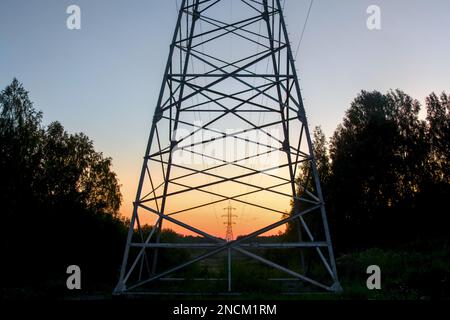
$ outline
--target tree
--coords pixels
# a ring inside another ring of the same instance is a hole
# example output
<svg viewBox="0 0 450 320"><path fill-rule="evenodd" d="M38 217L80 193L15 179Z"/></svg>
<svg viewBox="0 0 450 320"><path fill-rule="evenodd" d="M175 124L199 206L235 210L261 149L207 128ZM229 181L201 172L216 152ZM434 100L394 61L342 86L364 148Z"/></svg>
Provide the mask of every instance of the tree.
<svg viewBox="0 0 450 320"><path fill-rule="evenodd" d="M88 275L94 282L107 277L116 278L116 270L110 266L119 265L126 231L126 224L119 216L119 209L122 198L116 174L112 170L112 160L95 151L92 141L82 133L68 134L60 123L55 122L46 127L42 126L42 113L35 109L26 92L19 80L15 79L0 93L0 200L2 204L1 216L4 227L0 237L3 262L0 266L0 281L3 285L19 287L58 281L64 286L65 268L75 261L89 270ZM29 270L31 265L33 272Z"/></svg>
<svg viewBox="0 0 450 320"><path fill-rule="evenodd" d="M320 126L316 126L313 133L313 150L317 168L318 174L322 185L326 186L330 177L330 158L328 152L328 143L325 135L322 130Z"/></svg>
<svg viewBox="0 0 450 320"><path fill-rule="evenodd" d="M425 139L428 148L428 152L422 174L422 182L420 196L417 202L417 211L421 213L419 218L421 223L422 237L431 238L442 238L448 240L448 226L450 223L450 218L445 209L448 205L447 200L450 196L450 158L449 154L450 140L450 97L443 92L440 97L433 93L426 98L426 110L427 110Z"/></svg>
<svg viewBox="0 0 450 320"><path fill-rule="evenodd" d="M325 195L328 188L328 183L330 176L330 159L328 154L327 139L320 126L315 126L313 133L313 152L322 189ZM299 198L304 196L305 190L311 191L316 189L314 184L310 161L307 161L299 166L299 174L296 179L296 183L299 187L297 189L297 194ZM302 228L297 220L288 223L285 235L289 240L297 241L298 239L296 228ZM313 219L309 217L304 217L308 222L312 229L320 226L320 221L310 221ZM306 209L309 204L305 202L300 201L300 210ZM291 211L286 215L291 215L293 211L293 203L291 200Z"/></svg>
<svg viewBox="0 0 450 320"><path fill-rule="evenodd" d="M449 163L450 119L450 97L444 93L439 97L433 93L426 100L427 117L426 121L419 119L420 103L401 91L397 90L386 93L362 91L354 100L331 139L328 157L326 138L318 127L314 132L314 152L334 241L340 251L344 250L404 242L421 238L438 238L447 235L446 227L450 219L441 209L446 206L445 200L450 196ZM300 167L297 183L312 189L310 166L305 164ZM286 235L294 240L294 223L288 225ZM298 193L302 195L303 189L299 188ZM308 203L302 203L303 208Z"/></svg>
<svg viewBox="0 0 450 320"><path fill-rule="evenodd" d="M446 184L450 184L450 119L450 96L448 96L444 93L441 94L440 99L434 92L426 98L427 114L427 140L430 144L429 163L429 168L432 178L436 182L446 182Z"/></svg>
<svg viewBox="0 0 450 320"><path fill-rule="evenodd" d="M407 215L403 207L405 203L411 203L420 190L422 172L427 150L424 140L425 126L419 119L420 104L400 90L395 90L384 95L376 91L372 92L362 91L352 103L346 114L342 124L338 127L332 138L330 149L332 164L331 192L332 196L332 208L339 231L341 241L347 245L358 243L363 246L376 243L380 244L382 239L392 239L401 234L400 226L414 217Z"/></svg>
<svg viewBox="0 0 450 320"><path fill-rule="evenodd" d="M2 211L4 211L7 217L11 217L13 207L20 207L26 204L20 198L30 193L33 186L32 182L35 171L39 165L41 156L40 144L43 133L40 126L42 117L42 113L36 111L28 97L28 93L19 82L16 78L11 84L4 89L0 95L0 182L0 200L2 204ZM11 206L7 205L11 202Z"/></svg>
<svg viewBox="0 0 450 320"><path fill-rule="evenodd" d="M42 182L45 186L46 197L70 197L76 199L84 204L90 210L107 212L117 217L122 198L120 192L120 187L118 183L116 174L111 170L112 162L112 158L104 158L102 154L95 151L92 141L85 135L81 133L71 135L66 132L60 123L54 122L47 127L46 134L46 138L43 145L43 165L44 173Z"/></svg>
<svg viewBox="0 0 450 320"><path fill-rule="evenodd" d="M112 162L111 158L104 158L101 152L96 152L93 146L93 142L84 134L68 134L60 123L54 121L46 129L41 125L42 113L35 110L32 103L29 99L28 94L18 80L14 78L13 82L0 94L0 135L1 147L0 168L2 176L1 194L5 201L22 197L34 196L40 199L55 201L67 197L84 203L87 208L105 211L117 216L121 201L121 196L116 174L111 170Z"/></svg>

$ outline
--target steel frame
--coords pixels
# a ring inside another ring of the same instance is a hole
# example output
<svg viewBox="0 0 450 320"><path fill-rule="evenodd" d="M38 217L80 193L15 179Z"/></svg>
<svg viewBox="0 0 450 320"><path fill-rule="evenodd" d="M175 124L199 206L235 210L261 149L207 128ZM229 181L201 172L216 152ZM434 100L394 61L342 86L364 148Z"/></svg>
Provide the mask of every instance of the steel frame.
<svg viewBox="0 0 450 320"><path fill-rule="evenodd" d="M230 0L183 0L179 12L147 145L133 209L119 280L114 293L119 294L155 292L142 290L144 286L157 280L167 281L174 272L226 250L228 254L227 292L232 292L232 250L279 270L299 280L324 290L336 292L341 290L338 279L323 199L308 126L293 56L283 15L280 0L240 0L242 12L248 10L249 15L230 22L214 17L213 10ZM293 212L281 219L236 240L219 238L173 216L196 211L226 202L230 202L282 215L285 211L245 198L261 193L284 198L293 202ZM314 249L329 277L328 283L323 283L306 275L280 265L250 251L250 249ZM229 138L264 149L253 154L231 160L197 149ZM221 57L215 51L207 53L205 47L231 39L258 46L256 51L233 60ZM158 249L207 250L195 258L163 271L157 270ZM163 222L171 223L207 239L209 243L162 243L160 238ZM265 243L251 242L261 235L293 221L298 225L299 241L286 243ZM194 193L210 197L210 201L176 210L170 207L174 197ZM173 154L180 151L216 162L214 166L203 166L199 169L178 163ZM283 163L256 169L246 163L274 153L283 153ZM231 132L211 127L227 117L233 117L249 127ZM240 185L251 191L228 195L211 189L226 184ZM317 215L320 220L324 239L318 239L308 224L306 215ZM151 231L146 236L141 222L144 215L156 218ZM242 136L253 130L270 140L271 144ZM251 180L256 176L273 180L273 184L264 187ZM311 174L303 181L296 179L301 167L306 166ZM184 117L191 114L202 116L206 123L198 124ZM271 118L265 123L255 123L250 114ZM191 130L181 138L175 135L182 125ZM268 129L276 127L282 131L282 138L274 136ZM213 137L188 141L201 133L210 133ZM229 176L220 172L226 168L233 168L239 172ZM204 183L196 184L191 181L200 176L208 180ZM132 248L139 250L135 256L129 256ZM176 170L181 170L185 173L174 177ZM283 170L284 174L274 174L273 170ZM195 71L194 66L203 67L202 71ZM130 278L139 272L135 282ZM260 69L266 64L266 72ZM259 31L254 30L259 23Z"/></svg>

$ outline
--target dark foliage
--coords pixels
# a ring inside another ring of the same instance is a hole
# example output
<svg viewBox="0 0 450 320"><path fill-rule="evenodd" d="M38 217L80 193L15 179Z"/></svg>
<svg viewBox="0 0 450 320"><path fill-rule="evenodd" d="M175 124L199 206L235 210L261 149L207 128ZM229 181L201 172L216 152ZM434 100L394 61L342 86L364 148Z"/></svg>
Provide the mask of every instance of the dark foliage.
<svg viewBox="0 0 450 320"><path fill-rule="evenodd" d="M448 145L449 108L448 99L444 93L440 101L433 93L427 100L426 105L428 116L425 122L419 119L420 104L401 91L397 90L384 95L378 92L361 92L347 111L343 122L333 135L330 146L331 162L331 175L328 184L328 204L335 232L338 248L349 249L398 244L423 238L448 236L441 226L449 224L448 215L441 209L445 198L450 195L450 183L448 177Z"/></svg>
<svg viewBox="0 0 450 320"><path fill-rule="evenodd" d="M432 93L426 100L427 117L423 120L419 119L420 103L401 91L397 90L386 93L362 91L355 99L328 144L325 136L318 126L314 131L314 153L321 182L335 247L340 253L377 246L389 247L423 239L448 239L448 227L450 220L445 208L445 201L450 195L450 161L449 157L450 125L450 98L444 93L439 97ZM284 237L288 240L296 240L296 225L291 223ZM307 181L306 177L311 175L309 165L300 167L299 181ZM307 185L311 190L314 185Z"/></svg>
<svg viewBox="0 0 450 320"><path fill-rule="evenodd" d="M18 81L15 79L0 95L0 193L2 228L0 244L3 258L0 273L2 288L22 288L33 287L37 294L43 294L54 288L65 289L66 267L74 263L82 268L84 288L93 290L103 282L112 283L116 280L126 233L126 222L120 219L118 211L121 203L121 196L116 175L111 169L111 159L94 150L92 141L83 134L68 134L60 124L55 122L46 127L42 125L42 114L36 111L28 98L28 94Z"/></svg>
<svg viewBox="0 0 450 320"><path fill-rule="evenodd" d="M422 239L448 239L448 233L445 226L449 225L449 218L445 209L445 201L450 195L450 185L449 174L450 108L449 97L444 94L439 98L433 93L426 99L427 120L419 120L420 103L397 89L386 94L362 91L353 102L347 112L342 124L338 126L328 147L325 137L319 127L314 130L314 152L321 181L335 245L340 252L344 252L376 246L392 246ZM294 233L294 224L288 227L286 237L292 238ZM306 168L301 168L299 179L310 174Z"/></svg>

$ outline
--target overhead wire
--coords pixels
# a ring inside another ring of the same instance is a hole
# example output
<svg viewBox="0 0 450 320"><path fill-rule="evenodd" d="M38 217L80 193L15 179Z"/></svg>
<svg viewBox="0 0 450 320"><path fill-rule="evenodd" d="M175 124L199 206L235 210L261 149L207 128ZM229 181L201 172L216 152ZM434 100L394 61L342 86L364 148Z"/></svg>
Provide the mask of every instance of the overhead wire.
<svg viewBox="0 0 450 320"><path fill-rule="evenodd" d="M201 117L200 112L196 111L194 107L194 121L201 125L202 115ZM216 223L218 228L220 228L220 224L215 205L212 205L215 217ZM190 59L190 66L194 75L195 71L194 63L193 59ZM202 169L207 169L205 162L203 154L201 157L202 165ZM211 179L209 175L203 176L206 180L207 184L211 183ZM204 52L203 35L200 38L201 44L201 51ZM175 4L177 12L178 13L180 9L179 7L178 0L175 0ZM201 20L198 21L199 25L200 33L203 34ZM195 86L199 85L194 77L193 82ZM200 103L198 95L195 95L197 102L198 105ZM204 73L206 73L206 66L204 62L203 65ZM212 203L213 198L211 194L208 195ZM208 113L209 121L211 121L211 115L212 114ZM191 99L195 105L194 96ZM207 187L208 192L212 192L209 187ZM210 103L207 104L208 109L210 109ZM205 86L206 84L206 79L204 78ZM199 121L197 122L197 116Z"/></svg>
<svg viewBox="0 0 450 320"><path fill-rule="evenodd" d="M314 1L315 0L310 0L310 4L308 9L305 21L303 27L300 37L299 42L296 49L294 57L294 60L296 60L305 32L311 12Z"/></svg>

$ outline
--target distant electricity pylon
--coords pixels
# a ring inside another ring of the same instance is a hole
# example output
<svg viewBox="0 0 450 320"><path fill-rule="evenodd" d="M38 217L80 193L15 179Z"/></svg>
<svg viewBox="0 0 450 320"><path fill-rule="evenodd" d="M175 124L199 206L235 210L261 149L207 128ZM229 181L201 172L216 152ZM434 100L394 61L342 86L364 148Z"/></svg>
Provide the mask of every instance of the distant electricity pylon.
<svg viewBox="0 0 450 320"><path fill-rule="evenodd" d="M282 289L285 281L291 281L287 287L298 286L299 291L317 289L335 292L340 290L321 188L313 152L313 148L291 47L284 19L280 0L182 0L153 119L137 190L119 280L115 290L115 294L160 293L172 290L178 283L183 293L188 291L183 281L199 280L204 285L204 280L215 281L208 288L218 294L240 286L231 279L231 268L245 259L268 267L273 275L266 281L277 281ZM226 240L210 232L217 206L222 207L223 203L238 206L247 216L249 233L234 240L229 232ZM212 264L228 251L228 279L207 275L220 268L213 266L196 277L192 276L196 262L204 261L204 265ZM195 234L199 237L174 238L162 232L163 226L181 233ZM291 259L288 266L282 264L286 259L272 259L264 253L270 248ZM289 242L281 242L281 237L262 237L274 234L287 225Z"/></svg>
<svg viewBox="0 0 450 320"><path fill-rule="evenodd" d="M233 214L232 213L233 210L236 210L236 208L232 207L230 203L226 208L222 208L225 210L227 210L227 214L221 216L226 218L226 222L223 223L226 225L226 234L225 239L228 243L229 242L233 240L233 234L232 225L237 223L233 222L233 217L237 217L237 215Z"/></svg>

